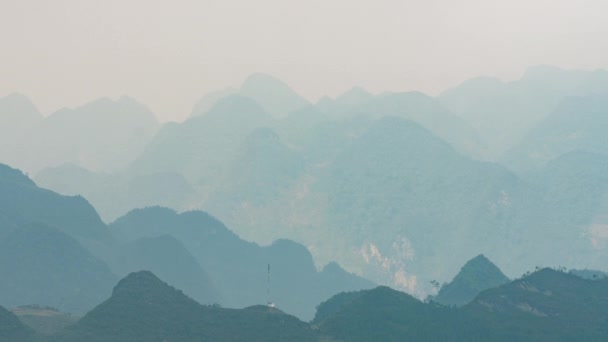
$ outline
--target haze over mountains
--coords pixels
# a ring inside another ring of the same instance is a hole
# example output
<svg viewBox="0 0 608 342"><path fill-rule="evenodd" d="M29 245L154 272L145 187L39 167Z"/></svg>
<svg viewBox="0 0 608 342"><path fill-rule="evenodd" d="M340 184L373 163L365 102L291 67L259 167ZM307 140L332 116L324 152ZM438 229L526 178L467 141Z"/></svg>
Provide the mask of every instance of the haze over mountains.
<svg viewBox="0 0 608 342"><path fill-rule="evenodd" d="M435 299L423 302L408 294L380 286L345 271L334 262L317 271L309 250L293 241L279 240L267 247L244 241L209 214L199 211L179 213L167 208L155 207L135 210L106 226L84 198L63 196L38 187L20 171L0 164L0 216L3 229L0 235L0 272L3 279L0 290L0 341L200 341L330 341L337 340L360 341L441 340L446 339L507 341L529 339L542 341L601 340L608 336L605 325L607 280L600 272L585 270L564 271L544 268L510 282L489 259L480 255L467 262L450 283L443 286ZM261 305L265 299L275 302L278 307ZM272 265L272 279L267 272L266 265ZM74 228L92 225L88 231Z"/></svg>
<svg viewBox="0 0 608 342"><path fill-rule="evenodd" d="M58 216L31 212L85 246L93 256L103 260L118 278L130 271L119 266L143 267L153 262L155 274L168 277L172 270L144 252L165 246L197 275L192 280L173 275L170 283L186 291L200 286L218 290L208 300L238 296L227 289L238 279L222 278L192 246L207 240L164 229L127 238L103 236L120 231L133 220L151 227L161 217L172 225L197 215L183 211L204 210L234 230L234 241L245 240L262 244L250 252L272 258L272 250L285 247L279 239L290 239L306 247L293 257L308 268L308 279L315 284L322 282L323 265L336 261L351 272L380 284L388 284L421 297L434 293L430 280L449 281L466 261L481 253L499 264L507 276L514 277L538 265L601 269L606 263L608 200L604 168L608 144L604 134L608 73L602 70L590 72L535 66L519 80L507 83L487 78L473 79L432 98L419 92L371 94L357 87L335 99L325 98L312 105L275 77L259 74L251 76L237 89L220 91L203 98L187 121L160 125L146 107L129 98L99 100L75 109L63 110L43 118L27 98L14 94L0 99L1 142L0 160L31 174L38 185L68 196L81 195L91 202L105 223L80 199L49 196L54 203L73 202L82 208L81 222L87 222L85 229ZM35 191L27 179L9 185L11 190ZM0 221L13 228L25 223L0 212ZM310 317L315 309L311 307L294 314ZM245 294L234 303L255 304ZM174 209L179 213L158 208L131 210L158 205ZM353 275L348 286L364 286ZM6 205L16 207L19 200L5 199ZM204 295L191 293L192 297L205 302ZM202 226L215 223L199 217ZM109 256L131 259L127 264Z"/></svg>

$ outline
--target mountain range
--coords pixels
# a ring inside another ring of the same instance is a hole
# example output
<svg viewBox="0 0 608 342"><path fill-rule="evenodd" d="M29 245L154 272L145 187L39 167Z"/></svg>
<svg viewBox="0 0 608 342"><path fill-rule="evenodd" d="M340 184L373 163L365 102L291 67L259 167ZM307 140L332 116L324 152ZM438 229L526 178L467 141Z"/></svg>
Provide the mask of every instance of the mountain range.
<svg viewBox="0 0 608 342"><path fill-rule="evenodd" d="M14 132L22 127L47 127L40 134L18 133L19 139L13 137L0 160L22 159L38 184L65 195L84 196L96 208L104 223L90 214L83 214L87 229L74 233L70 222L60 222L61 215L49 218L51 225L73 237L109 266L118 277L126 274L111 257L127 242L82 235L117 220L137 208L160 205L182 213L200 209L216 217L241 238L265 246L285 237L307 247L316 266L336 261L350 272L408 291L422 298L434 293L430 281L448 282L461 265L479 252L500 264L506 275L512 278L538 265L601 269L607 260L608 200L604 170L607 143L604 132L605 97L608 81L606 71L575 71L543 66L531 68L518 80L507 82L489 78L473 79L433 97L417 92L371 94L358 86L333 99L328 97L310 104L281 81L267 75L255 74L238 89L221 91L205 99L185 122L157 125L151 113L131 99L103 100L42 117L28 99L14 94L0 101L0 120L15 121ZM0 211L0 221L12 229L21 224ZM195 259L199 259L186 240L174 237ZM42 147L52 147L61 158L50 160ZM105 156L100 166L86 161L93 155ZM73 127L76 133L57 133L58 126ZM108 132L118 124L121 138L115 138ZM33 142L15 143L27 137L39 146L28 151ZM132 129L144 130L146 135L136 139ZM93 126L104 128L90 134L83 133ZM63 138L45 143L47 134ZM105 155L99 141L112 152Z"/></svg>

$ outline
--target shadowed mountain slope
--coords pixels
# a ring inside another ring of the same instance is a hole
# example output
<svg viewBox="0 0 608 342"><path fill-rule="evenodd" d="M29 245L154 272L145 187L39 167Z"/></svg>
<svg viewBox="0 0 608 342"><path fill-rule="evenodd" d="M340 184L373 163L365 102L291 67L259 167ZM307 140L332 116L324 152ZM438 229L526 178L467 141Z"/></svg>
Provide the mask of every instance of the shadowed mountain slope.
<svg viewBox="0 0 608 342"><path fill-rule="evenodd" d="M163 282L150 272L142 271L129 274L116 285L111 297L86 315L76 324L55 335L50 341L113 341L117 342L156 341L301 341L313 341L316 337L309 326L292 316L287 315L275 309L263 308L251 308L239 310L204 306L187 297L180 291Z"/></svg>
<svg viewBox="0 0 608 342"><path fill-rule="evenodd" d="M22 227L0 238L0 303L8 307L31 304L37 304L54 307L66 312L77 314L83 314L108 296L116 279L107 266L101 261L93 256L76 241L65 234L52 228L38 224L31 224Z"/></svg>

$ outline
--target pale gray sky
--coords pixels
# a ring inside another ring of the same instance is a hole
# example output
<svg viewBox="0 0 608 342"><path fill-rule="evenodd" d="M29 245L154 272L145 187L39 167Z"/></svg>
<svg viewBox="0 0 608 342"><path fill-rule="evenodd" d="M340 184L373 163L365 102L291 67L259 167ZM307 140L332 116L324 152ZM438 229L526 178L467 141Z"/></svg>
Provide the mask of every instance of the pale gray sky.
<svg viewBox="0 0 608 342"><path fill-rule="evenodd" d="M608 1L604 0L372 0L368 1L352 0L166 0L0 0L0 97L12 91L19 91L31 97L45 114L64 106L75 106L102 96L130 95L148 105L163 120L180 119L188 115L195 101L206 92L229 86L237 86L252 72L265 72L277 76L307 98L314 100L325 94L334 96L358 84L373 92L388 90L419 90L432 94L474 76L493 75L505 79L516 79L529 65L550 64L567 68L595 69L608 67Z"/></svg>

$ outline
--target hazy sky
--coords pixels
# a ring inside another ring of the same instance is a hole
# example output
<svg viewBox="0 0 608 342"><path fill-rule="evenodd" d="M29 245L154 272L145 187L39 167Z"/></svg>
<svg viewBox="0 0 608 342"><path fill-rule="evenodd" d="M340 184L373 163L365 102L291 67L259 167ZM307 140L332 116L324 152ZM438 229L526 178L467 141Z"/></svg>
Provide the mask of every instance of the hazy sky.
<svg viewBox="0 0 608 342"><path fill-rule="evenodd" d="M130 95L147 104L162 120L182 118L189 114L194 102L206 92L230 86L238 86L250 73L258 71L272 74L282 79L307 98L314 100L325 94L334 96L358 84L376 93L385 90L419 90L432 94L477 75L494 75L504 79L516 79L529 65L550 64L568 68L608 68L608 1L604 0L368 0L246 0L175 0L171 1L141 0L0 0L0 97L14 90L30 96L45 114L64 106L75 106L102 96Z"/></svg>

